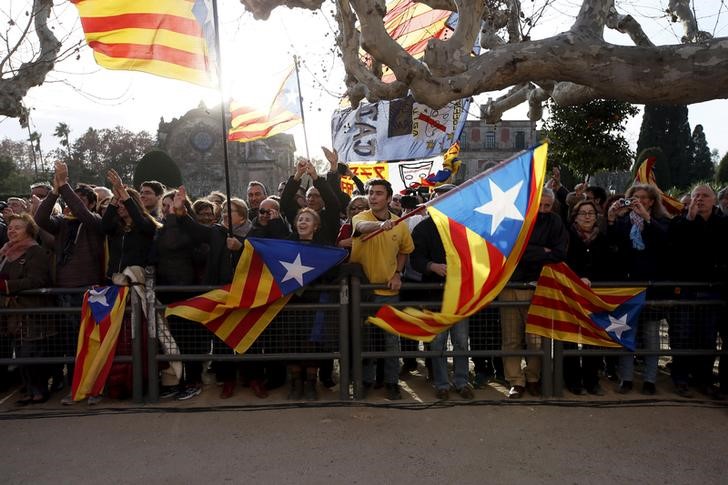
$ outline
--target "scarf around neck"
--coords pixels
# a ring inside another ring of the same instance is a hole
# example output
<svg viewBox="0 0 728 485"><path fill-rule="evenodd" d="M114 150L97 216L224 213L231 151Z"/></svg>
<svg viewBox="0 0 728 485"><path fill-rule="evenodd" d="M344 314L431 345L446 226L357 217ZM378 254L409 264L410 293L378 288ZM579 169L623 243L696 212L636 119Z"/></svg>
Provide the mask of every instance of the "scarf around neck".
<svg viewBox="0 0 728 485"><path fill-rule="evenodd" d="M13 262L22 256L30 247L38 245L38 244L33 238L26 238L15 243L8 241L0 250L0 257L4 258L8 262Z"/></svg>

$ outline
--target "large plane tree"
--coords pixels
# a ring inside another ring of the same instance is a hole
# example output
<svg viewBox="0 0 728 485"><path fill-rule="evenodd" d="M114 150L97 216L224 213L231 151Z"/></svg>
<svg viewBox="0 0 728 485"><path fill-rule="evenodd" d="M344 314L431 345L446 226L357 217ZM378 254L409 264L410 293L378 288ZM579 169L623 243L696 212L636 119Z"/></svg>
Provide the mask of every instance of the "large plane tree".
<svg viewBox="0 0 728 485"><path fill-rule="evenodd" d="M454 10L460 14L456 31L446 40L431 40L422 59L414 59L387 34L382 20L386 9L384 0L333 0L333 12L338 23L337 43L346 71L346 86L350 98L355 105L365 98L373 100L398 98L410 91L417 100L433 107L440 107L452 100L482 93L508 89L507 94L488 103L484 110L488 121L498 120L504 111L524 102L530 103L529 118L540 119L542 104L550 98L559 105L572 105L595 99L612 99L634 103L671 104L689 104L728 96L728 37L716 38L700 29L689 0L667 0L667 15L683 26L682 42L674 45L655 45L635 18L620 12L615 0L581 0L581 7L569 29L544 38L532 39L525 24L535 19L522 13L521 0L423 0L432 8ZM54 4L52 0L33 0L28 15L19 15L4 4L0 11L10 11L0 44L7 50L0 49L0 115L19 118L22 125L27 114L22 100L30 88L42 84L58 59L73 54L79 45L69 46L55 35L48 23ZM240 0L257 18L266 19L273 9L282 6L315 10L321 8L325 0ZM607 28L627 34L634 45L617 45L606 41L604 35ZM394 83L384 83L376 74L383 64L389 66L397 79ZM473 45L480 33L481 55L471 55ZM373 61L365 64L360 54L363 49ZM547 6L556 0L544 0ZM661 2L645 0L658 6Z"/></svg>
<svg viewBox="0 0 728 485"><path fill-rule="evenodd" d="M580 10L569 30L536 40L524 34L524 18L520 0L422 0L430 7L459 12L459 22L453 35L447 40L431 40L423 58L418 60L409 55L387 34L382 21L385 12L385 0L334 0L339 30L337 41L346 70L348 94L355 105L364 98L371 100L401 98L409 89L417 100L434 107L440 107L452 100L487 92L510 89L506 95L489 103L485 110L489 122L497 121L504 111L524 102L530 102L529 118L540 119L542 102L550 98L559 105L572 105L595 99L613 99L635 103L660 103L685 104L728 97L728 38L714 38L707 32L700 30L689 0L668 0L666 15L683 25L682 43L675 45L654 45L636 18L621 13L613 0L582 0ZM324 0L240 0L257 18L266 19L274 8L281 6L314 9L320 8ZM398 80L393 83L383 83L368 64L361 61L360 50L366 51L374 61L374 68L379 63L390 67ZM603 37L607 28L629 35L634 45L626 46L609 43ZM481 30L481 55L471 56L472 47Z"/></svg>

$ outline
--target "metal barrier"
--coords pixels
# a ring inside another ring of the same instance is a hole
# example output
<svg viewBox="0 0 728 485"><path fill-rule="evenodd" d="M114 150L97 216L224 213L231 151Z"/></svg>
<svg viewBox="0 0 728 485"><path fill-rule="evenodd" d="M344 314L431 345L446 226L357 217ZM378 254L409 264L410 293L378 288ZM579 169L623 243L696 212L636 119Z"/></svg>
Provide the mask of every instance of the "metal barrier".
<svg viewBox="0 0 728 485"><path fill-rule="evenodd" d="M70 388L74 367L77 342L81 319L81 305L86 288L47 288L22 292L27 296L37 296L46 299L49 306L30 308L0 308L0 366L42 366L49 379L57 387L61 381ZM134 373L131 397L136 402L143 402L144 398L143 380L141 376L141 351L139 337L141 330L141 300L135 292L130 292L130 302L125 311L125 316L120 333L114 363L131 363ZM8 335L8 327L16 324L43 329L43 335L30 335L29 341L22 334ZM24 348L27 342L32 342L33 350L32 355L25 355Z"/></svg>
<svg viewBox="0 0 728 485"><path fill-rule="evenodd" d="M305 289L296 302L287 305L244 355L238 355L226 348L200 324L171 319L169 329L179 349L178 354L160 353L160 340L165 338L158 319L166 306L158 301L177 301L212 289L204 286L175 286L155 287L153 271L147 271L143 301L133 290L121 334L120 347L113 362L133 364L133 401L157 402L159 398L160 368L171 362L195 363L205 361L251 363L323 360L339 362L339 400L362 399L365 360L383 358L424 358L466 356L473 360L476 372L487 368L492 375L499 358L510 356L536 356L542 359L541 391L545 397L563 396L565 362L574 357L597 356L615 358L626 356L703 356L706 362L718 355L728 358L728 353L716 340L719 317L723 317L721 330L726 331L724 314L726 302L722 299L700 297L692 300L692 291L684 292L680 299L648 301L641 320L658 322L659 348L644 348L641 344L635 352L600 348L580 348L544 339L539 350L502 350L500 309L506 307L527 307L529 301L496 301L470 319L469 351L432 351L420 346L387 350L370 334L371 325L365 322L367 314L374 314L381 304L372 302L365 295L382 286L363 284L354 276L331 285L316 285ZM81 311L80 303L84 288L35 290L25 293L49 297L49 306L35 308L0 308L0 325L20 316L53 322L54 332L45 336L39 351L29 357L20 353L17 341L8 347L9 337L0 335L0 365L48 365L54 368L48 373L56 379L58 367L73 365ZM442 289L441 285L405 283L402 289L402 301L392 304L397 307L409 306L439 308L442 299L425 300L421 297ZM704 326L707 340L695 340L692 332L682 333L683 327L698 324ZM699 288L695 283L661 283L650 286L675 286ZM50 306L52 299L58 300L63 306ZM631 282L628 286L647 286Z"/></svg>

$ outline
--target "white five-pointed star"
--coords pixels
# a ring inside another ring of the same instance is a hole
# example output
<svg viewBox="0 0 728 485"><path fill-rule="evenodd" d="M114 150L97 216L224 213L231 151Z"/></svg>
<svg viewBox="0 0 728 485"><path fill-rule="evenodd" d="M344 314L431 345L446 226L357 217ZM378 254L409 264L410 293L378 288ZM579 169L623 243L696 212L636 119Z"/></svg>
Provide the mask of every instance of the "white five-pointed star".
<svg viewBox="0 0 728 485"><path fill-rule="evenodd" d="M285 282L291 279L295 279L299 284L299 285L303 285L303 275L308 272L313 270L316 268L306 266L301 263L301 256L299 252L294 262L290 262L278 261L283 265L287 272L285 276L283 277L282 282Z"/></svg>
<svg viewBox="0 0 728 485"><path fill-rule="evenodd" d="M504 192L493 180L489 180L491 195L491 200L473 210L479 213L492 216L490 233L492 236L504 219L523 220L525 219L518 209L515 204L516 199L524 182L520 181L515 185Z"/></svg>
<svg viewBox="0 0 728 485"><path fill-rule="evenodd" d="M93 303L97 303L104 306L108 307L109 305L106 295L109 288L105 288L102 290L93 290L95 289L90 290L88 300L89 304Z"/></svg>
<svg viewBox="0 0 728 485"><path fill-rule="evenodd" d="M623 338L622 337L622 333L627 331L631 329L631 327L627 325L627 321L628 315L624 314L618 319L609 314L610 325L605 329L608 332L614 332L619 339Z"/></svg>

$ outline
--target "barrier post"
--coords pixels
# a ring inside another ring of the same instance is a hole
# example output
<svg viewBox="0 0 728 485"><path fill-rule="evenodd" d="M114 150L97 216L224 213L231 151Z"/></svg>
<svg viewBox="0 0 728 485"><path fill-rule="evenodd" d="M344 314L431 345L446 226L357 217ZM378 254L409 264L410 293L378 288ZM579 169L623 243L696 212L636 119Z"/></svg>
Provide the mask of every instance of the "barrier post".
<svg viewBox="0 0 728 485"><path fill-rule="evenodd" d="M354 395L354 399L358 400L362 398L363 384L363 366L361 354L362 350L362 333L361 310L361 284L359 278L355 276L351 276L350 283L350 313L351 317L349 321L350 325L351 341L351 352L350 356L351 360L352 375Z"/></svg>
<svg viewBox="0 0 728 485"><path fill-rule="evenodd" d="M553 339L542 338L542 349L543 353L542 364L542 395L545 397L550 397L554 395L554 369L552 353L553 343Z"/></svg>
<svg viewBox="0 0 728 485"><path fill-rule="evenodd" d="M350 371L350 367L351 361L349 343L350 339L349 324L349 290L347 278L343 278L340 282L339 297L339 352L340 356L339 361L339 398L342 400L350 400L350 394L349 389L351 380Z"/></svg>
<svg viewBox="0 0 728 485"><path fill-rule="evenodd" d="M143 353L142 349L143 345L142 341L143 337L142 324L142 304L145 304L136 291L131 291L131 324L132 346L132 367L133 379L132 398L135 403L142 403L144 398L143 377Z"/></svg>
<svg viewBox="0 0 728 485"><path fill-rule="evenodd" d="M147 318L147 357L148 379L148 402L158 402L159 398L159 378L157 356L158 343L157 341L156 308L156 295L154 290L155 278L154 267L148 266L145 269L145 293L146 299L145 303L147 310L146 314Z"/></svg>
<svg viewBox="0 0 728 485"><path fill-rule="evenodd" d="M564 375L564 367L563 342L555 340L553 343L553 386L553 397L563 397L564 393L563 377Z"/></svg>

